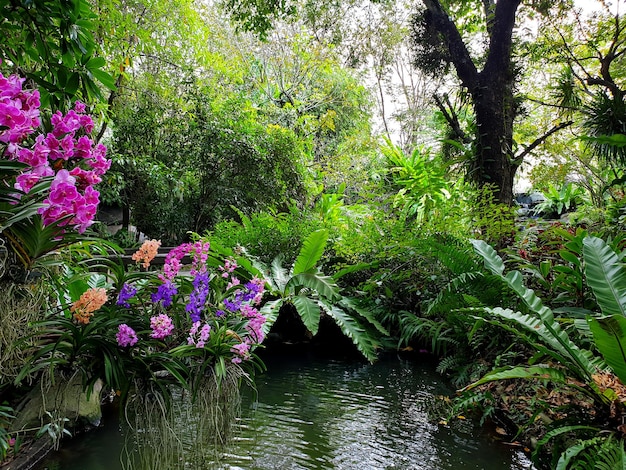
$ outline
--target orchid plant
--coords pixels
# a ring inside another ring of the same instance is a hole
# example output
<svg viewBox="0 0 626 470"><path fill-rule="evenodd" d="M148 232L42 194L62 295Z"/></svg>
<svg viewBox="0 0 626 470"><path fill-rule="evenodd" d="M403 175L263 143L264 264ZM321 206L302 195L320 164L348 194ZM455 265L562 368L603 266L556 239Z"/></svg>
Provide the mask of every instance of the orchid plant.
<svg viewBox="0 0 626 470"><path fill-rule="evenodd" d="M247 372L265 368L254 351L263 341L265 318L258 310L265 288L265 281L239 266L235 258L225 258L216 263L216 253L211 253L209 240L199 239L174 248L167 254L163 268L156 271L151 264L158 251L160 242L148 239L132 257L136 264L126 269L120 264L109 273L108 281L103 275L94 275L86 281L70 276L66 292L59 294L59 307L64 314L55 314L38 325L42 341L18 380L46 367L57 368L59 372L81 370L87 386L102 377L111 388L120 390L124 399L131 386L149 383L157 386L169 397L168 385L175 384L194 393L208 376L220 381L230 367L238 367Z"/></svg>
<svg viewBox="0 0 626 470"><path fill-rule="evenodd" d="M106 146L96 143L89 137L94 128L93 119L86 112L86 105L77 101L72 109L65 114L58 111L51 116L49 133L43 130L42 125L39 90L24 89L24 79L14 75L6 77L0 73L0 234L9 240L18 257L27 269L31 268L35 259L75 240L75 233L82 234L93 224L99 201L99 193L95 188L109 168L111 163L106 157Z"/></svg>

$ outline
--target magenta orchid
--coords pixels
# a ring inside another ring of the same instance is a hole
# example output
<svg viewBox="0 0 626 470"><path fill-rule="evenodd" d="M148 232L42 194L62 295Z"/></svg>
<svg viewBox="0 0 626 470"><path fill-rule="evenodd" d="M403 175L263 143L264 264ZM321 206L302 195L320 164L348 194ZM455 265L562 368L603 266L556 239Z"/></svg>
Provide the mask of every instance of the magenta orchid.
<svg viewBox="0 0 626 470"><path fill-rule="evenodd" d="M74 228L81 234L93 223L99 202L99 192L92 187L99 183L111 164L106 158L106 146L94 143L89 137L94 128L94 122L86 112L86 105L77 101L72 109L64 115L58 111L51 118L52 131L45 134L38 129L41 124L39 91L23 89L24 79L14 76L4 77L0 72L0 138L0 142L5 144L2 157L21 162L28 166L17 178L13 187L26 195L42 178L53 177L48 197L43 201L43 207L39 209L44 225L56 224ZM34 140L28 139L34 135Z"/></svg>

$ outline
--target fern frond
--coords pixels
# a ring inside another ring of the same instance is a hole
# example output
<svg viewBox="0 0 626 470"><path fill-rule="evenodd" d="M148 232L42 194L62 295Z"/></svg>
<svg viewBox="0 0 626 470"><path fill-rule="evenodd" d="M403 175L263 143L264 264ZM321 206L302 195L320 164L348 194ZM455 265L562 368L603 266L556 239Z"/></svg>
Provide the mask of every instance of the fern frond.
<svg viewBox="0 0 626 470"><path fill-rule="evenodd" d="M331 318L332 317L345 335L350 338L357 348L369 362L373 363L377 358L377 350L379 346L377 339L360 324L359 321L352 317L347 312L340 308L325 302L320 302L320 304Z"/></svg>
<svg viewBox="0 0 626 470"><path fill-rule="evenodd" d="M316 265L323 254L328 238L329 234L327 230L323 229L312 232L304 241L299 254L293 266L292 272L293 276L302 273L309 273L314 274L317 270Z"/></svg>
<svg viewBox="0 0 626 470"><path fill-rule="evenodd" d="M356 299L349 297L343 296L339 302L339 305L346 309L356 312L356 313L370 324L375 327L378 332L386 336L389 336L389 332L375 317L372 311L361 307L357 303Z"/></svg>

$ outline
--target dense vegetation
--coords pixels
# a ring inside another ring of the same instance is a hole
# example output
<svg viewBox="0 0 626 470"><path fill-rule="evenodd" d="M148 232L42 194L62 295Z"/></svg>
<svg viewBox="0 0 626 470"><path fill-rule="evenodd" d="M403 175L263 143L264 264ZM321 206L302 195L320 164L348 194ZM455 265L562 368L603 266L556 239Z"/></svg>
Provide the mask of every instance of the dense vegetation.
<svg viewBox="0 0 626 470"><path fill-rule="evenodd" d="M622 468L626 459L624 440L626 313L624 154L626 136L624 17L603 2L581 11L568 2L420 0L409 6L388 2L231 2L71 0L0 1L0 151L0 288L7 293L0 301L0 458L14 458L27 432L12 427L14 406L25 390L77 376L90 393L99 379L138 415L154 415L153 399L169 411L183 388L195 404L215 401L263 366L254 349L286 339L316 346L333 327L368 361L385 350L428 350L460 391L457 398L438 407L447 424L468 413L497 423L504 439L527 446L538 468ZM513 201L515 177L526 193L541 192L542 202L525 212ZM58 440L64 432L64 417L54 416L39 429ZM216 427L226 432L227 422L203 424L203 432ZM130 263L122 257L125 248L136 252ZM116 213L117 219L103 223L106 212Z"/></svg>

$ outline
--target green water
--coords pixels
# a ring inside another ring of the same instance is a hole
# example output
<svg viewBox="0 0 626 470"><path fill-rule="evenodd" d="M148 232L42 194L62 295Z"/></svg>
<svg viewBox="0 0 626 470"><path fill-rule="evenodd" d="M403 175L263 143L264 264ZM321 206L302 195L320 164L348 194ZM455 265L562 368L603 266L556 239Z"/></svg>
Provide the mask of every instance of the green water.
<svg viewBox="0 0 626 470"><path fill-rule="evenodd" d="M432 470L455 469L527 469L531 466L522 453L495 441L480 429L468 423L461 428L450 428L428 421L425 404L433 395L448 394L452 392L434 371L434 364L422 361L411 361L389 358L372 365L362 363L322 360L304 356L266 358L268 372L257 377L257 392L245 391L242 402L242 414L234 441L219 461L207 466L218 469L359 469L417 469ZM106 423L102 429L66 443L63 450L49 457L38 469L77 470L120 470L119 457L123 443L115 423Z"/></svg>

